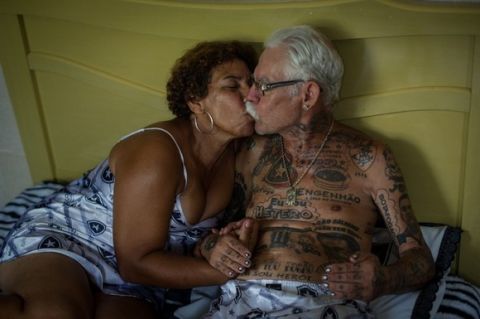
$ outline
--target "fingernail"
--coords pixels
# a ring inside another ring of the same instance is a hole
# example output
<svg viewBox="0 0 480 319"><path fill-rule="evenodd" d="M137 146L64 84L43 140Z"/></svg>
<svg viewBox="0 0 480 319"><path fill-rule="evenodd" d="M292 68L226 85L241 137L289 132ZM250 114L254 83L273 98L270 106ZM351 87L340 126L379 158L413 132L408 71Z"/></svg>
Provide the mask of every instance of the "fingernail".
<svg viewBox="0 0 480 319"><path fill-rule="evenodd" d="M331 269L328 265L325 269L326 274L327 273L331 272Z"/></svg>
<svg viewBox="0 0 480 319"><path fill-rule="evenodd" d="M233 271L229 271L228 274L229 277L232 277L234 275Z"/></svg>
<svg viewBox="0 0 480 319"><path fill-rule="evenodd" d="M327 280L328 278L328 276L327 275L323 275L322 278L322 280Z"/></svg>
<svg viewBox="0 0 480 319"><path fill-rule="evenodd" d="M328 288L329 287L328 283L322 283L322 284L324 288Z"/></svg>
<svg viewBox="0 0 480 319"><path fill-rule="evenodd" d="M239 267L238 269L241 273L242 272L245 270L243 267Z"/></svg>
<svg viewBox="0 0 480 319"><path fill-rule="evenodd" d="M248 267L251 265L251 264L250 260L247 260L243 263Z"/></svg>
<svg viewBox="0 0 480 319"><path fill-rule="evenodd" d="M335 296L335 293L334 292L330 292L331 297L332 296Z"/></svg>
<svg viewBox="0 0 480 319"><path fill-rule="evenodd" d="M248 251L246 254L245 252L245 257L248 258L252 257L251 256L251 255Z"/></svg>

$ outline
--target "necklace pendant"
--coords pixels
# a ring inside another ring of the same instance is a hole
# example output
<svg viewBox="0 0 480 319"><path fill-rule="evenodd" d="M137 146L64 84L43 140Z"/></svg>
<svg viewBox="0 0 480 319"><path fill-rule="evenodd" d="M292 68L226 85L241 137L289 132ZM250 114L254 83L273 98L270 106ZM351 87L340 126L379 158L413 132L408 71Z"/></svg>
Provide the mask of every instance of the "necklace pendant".
<svg viewBox="0 0 480 319"><path fill-rule="evenodd" d="M296 203L296 191L295 187L291 187L287 190L286 195L287 193L286 204L289 206L294 206Z"/></svg>

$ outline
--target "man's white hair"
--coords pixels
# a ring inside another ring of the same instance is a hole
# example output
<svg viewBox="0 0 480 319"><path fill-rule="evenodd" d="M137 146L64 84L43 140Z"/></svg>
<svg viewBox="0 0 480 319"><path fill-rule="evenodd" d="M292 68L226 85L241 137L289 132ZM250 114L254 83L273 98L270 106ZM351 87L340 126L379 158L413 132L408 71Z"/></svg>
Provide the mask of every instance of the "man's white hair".
<svg viewBox="0 0 480 319"><path fill-rule="evenodd" d="M333 106L339 98L339 93L344 69L342 60L340 56L329 39L321 33L306 25L298 26L281 29L273 33L264 43L264 48L273 48L283 46L287 48L288 57L290 63L285 67L284 71L289 80L296 79L309 80L313 80L319 84L322 90L323 103L328 106Z"/></svg>

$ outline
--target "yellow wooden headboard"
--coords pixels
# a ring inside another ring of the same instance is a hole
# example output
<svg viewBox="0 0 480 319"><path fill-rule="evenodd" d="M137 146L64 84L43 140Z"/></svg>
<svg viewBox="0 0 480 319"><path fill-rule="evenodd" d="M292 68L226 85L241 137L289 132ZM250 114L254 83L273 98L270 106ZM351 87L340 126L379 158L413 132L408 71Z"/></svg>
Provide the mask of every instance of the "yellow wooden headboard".
<svg viewBox="0 0 480 319"><path fill-rule="evenodd" d="M453 5L416 1L353 1L339 0L297 1L253 0L239 1L95 0L0 0L0 57L34 182L55 178L66 180L76 177L105 157L113 144L124 134L157 120L170 118L165 99L165 86L171 65L187 49L200 40L237 39L259 44L276 28L306 23L318 28L333 39L344 59L346 69L341 101L336 110L337 118L387 141L393 149L403 169L419 221L440 222L462 227L464 231L459 259L459 274L480 285L480 234L480 122L480 5Z"/></svg>

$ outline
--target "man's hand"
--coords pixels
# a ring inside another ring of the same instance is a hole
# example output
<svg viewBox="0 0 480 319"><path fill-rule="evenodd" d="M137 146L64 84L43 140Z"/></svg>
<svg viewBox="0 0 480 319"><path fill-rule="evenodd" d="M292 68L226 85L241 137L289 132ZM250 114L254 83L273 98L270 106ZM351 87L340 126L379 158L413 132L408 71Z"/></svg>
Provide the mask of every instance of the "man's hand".
<svg viewBox="0 0 480 319"><path fill-rule="evenodd" d="M250 218L244 218L242 220L228 224L228 225L220 230L220 235L234 234L237 236L241 243L251 251L254 249L257 242L259 226L257 221Z"/></svg>
<svg viewBox="0 0 480 319"><path fill-rule="evenodd" d="M202 240L198 247L199 253L196 255L201 255L208 261L210 265L218 270L227 276L231 278L235 277L244 272L246 268L250 267L251 263L250 259L252 255L252 251L256 243L258 231L258 226L256 222L252 220L245 220L234 227L229 227L230 231L221 231L223 232L214 231Z"/></svg>
<svg viewBox="0 0 480 319"><path fill-rule="evenodd" d="M348 262L342 263L332 264L325 267L325 273L322 284L336 297L344 299L354 299L368 301L372 300L381 294L381 289L384 285L384 273L381 265L377 257L370 253L355 253L350 258Z"/></svg>

